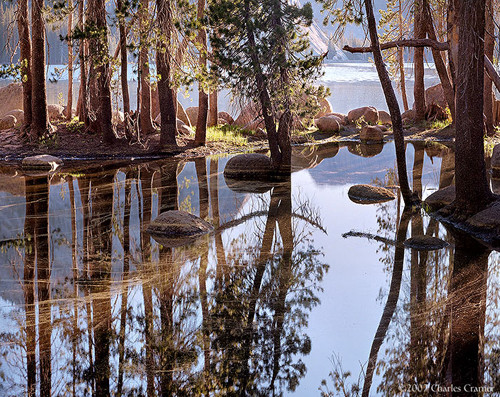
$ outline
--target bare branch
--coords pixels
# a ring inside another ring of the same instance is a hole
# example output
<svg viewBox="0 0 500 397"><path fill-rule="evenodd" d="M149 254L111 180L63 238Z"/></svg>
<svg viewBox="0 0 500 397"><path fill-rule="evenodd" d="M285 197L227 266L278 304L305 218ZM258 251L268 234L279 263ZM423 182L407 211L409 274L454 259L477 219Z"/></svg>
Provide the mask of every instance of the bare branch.
<svg viewBox="0 0 500 397"><path fill-rule="evenodd" d="M440 42L435 40L427 39L404 39L380 44L381 50L384 50L397 47L430 47L436 50L441 51L447 51L449 48L449 42ZM346 44L343 48L343 50L353 53L363 53L372 52L372 46L364 47L351 47Z"/></svg>

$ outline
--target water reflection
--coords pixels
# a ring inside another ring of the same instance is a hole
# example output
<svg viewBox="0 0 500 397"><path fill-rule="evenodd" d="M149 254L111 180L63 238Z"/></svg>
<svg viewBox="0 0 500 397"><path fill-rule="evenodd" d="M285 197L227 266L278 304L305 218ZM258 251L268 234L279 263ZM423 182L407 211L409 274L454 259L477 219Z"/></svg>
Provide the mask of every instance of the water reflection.
<svg viewBox="0 0 500 397"><path fill-rule="evenodd" d="M368 345L365 351L350 358L364 364L362 375L352 390L354 395L414 395L447 394L446 387L500 387L500 339L498 323L498 284L500 270L498 255L440 225L421 212L401 211L401 199L374 206L356 206L345 197L349 184L370 182L395 187L394 158L386 147L375 147L377 154L355 145L334 144L322 147L307 147L294 151L294 175L256 194L229 187L221 174L227 158L158 161L135 165L94 166L53 175L22 176L6 170L2 178L0 217L1 311L0 370L4 379L0 387L1 395L250 395L314 395L321 383L313 377L328 377L328 356L346 344ZM161 246L143 231L160 212L171 209L185 209L211 222L218 231L190 246L171 248ZM413 189L423 197L435 188L453 184L453 151L447 147L408 144ZM356 268L343 272L341 265L359 257L385 276L369 280L373 288L380 289L380 312L368 313L370 305L362 291L332 299L337 290L326 282L333 279L345 285ZM349 339L336 342L336 328L328 328L329 321L342 325L350 314L356 318L375 317L364 340L356 340L358 329L351 325ZM405 238L425 235L442 238L453 245L440 251L420 252L403 248ZM368 220L375 224L376 233L357 234L355 250L343 250L341 233L357 225L363 232ZM362 311L333 316L334 311L350 305L349 299L361 301ZM328 379L323 391L328 395L345 395ZM326 310L324 317L310 325L315 310ZM331 373L346 384L344 372L334 368ZM433 384L445 391L428 392ZM358 224L348 217L363 217ZM316 328L327 336L318 339Z"/></svg>
<svg viewBox="0 0 500 397"><path fill-rule="evenodd" d="M11 328L1 334L2 370L6 377L2 389L12 394L45 395L205 395L215 393L225 395L281 395L287 390L294 390L307 370L301 358L309 353L311 342L306 333L309 312L318 302L317 293L327 266L323 264L320 251L311 245L310 230L321 227L319 214L306 199L292 200L291 178L281 181L270 192L254 196L231 193L223 182L218 159L198 159L186 165L176 160L123 167L96 167L64 176L24 177L25 191L25 216L24 230L14 251L10 247L1 254L13 274L19 274L19 282L11 279L8 291L13 295L22 290L22 303L6 311ZM219 231L189 247L169 248L159 245L142 231L160 212L182 206L214 223ZM221 191L226 195L221 206ZM242 214L242 205L249 209Z"/></svg>

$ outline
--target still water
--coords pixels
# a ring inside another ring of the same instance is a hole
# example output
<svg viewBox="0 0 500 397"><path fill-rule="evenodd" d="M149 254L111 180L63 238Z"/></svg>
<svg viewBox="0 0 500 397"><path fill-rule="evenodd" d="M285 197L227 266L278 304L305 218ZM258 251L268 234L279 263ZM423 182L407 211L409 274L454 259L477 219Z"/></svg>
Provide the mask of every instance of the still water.
<svg viewBox="0 0 500 397"><path fill-rule="evenodd" d="M381 110L388 110L375 67L372 63L352 63L328 63L323 67L324 75L319 79L318 83L330 89L330 94L328 98L335 112L347 113L352 109L364 106L373 106ZM66 104L68 90L67 71L63 65L48 65L47 70L47 93L48 103L57 103ZM198 105L197 85L194 84L190 87L180 90L178 97L179 101L185 108ZM232 101L232 97L227 90L222 90L219 95L218 103L220 110L228 111L234 116L239 115L239 106ZM131 106L132 110L137 107L137 75L133 73L133 65L129 66L129 87ZM413 68L411 64L405 64L407 96L411 108L413 101ZM426 64L425 71L425 85L428 87L440 83L433 64ZM113 81L112 95L114 107L121 109L121 97L118 75ZM73 106L75 106L78 98L79 83L77 70L74 76ZM401 109L404 109L401 94L394 84ZM0 81L0 86L7 85L10 81Z"/></svg>
<svg viewBox="0 0 500 397"><path fill-rule="evenodd" d="M403 211L401 199L377 205L356 205L346 196L350 186L361 182L395 186L395 157L393 145L330 144L326 146L294 148L294 170L290 178L261 193L244 193L245 187L230 190L222 173L228 157L201 158L193 161L166 160L124 165L92 165L78 169L63 169L51 176L30 176L4 168L0 177L0 395L149 395L246 395L250 396L379 395L426 395L446 394L445 388L473 386L500 392L500 311L499 304L500 256L468 238L452 233L423 213ZM175 248L162 247L144 232L150 220L166 209L184 209L212 222L217 231L190 246ZM424 196L453 182L454 154L450 148L408 144L407 157L412 187ZM438 236L451 244L440 251L422 252L403 248L405 238L424 234ZM357 237L347 232L365 233Z"/></svg>

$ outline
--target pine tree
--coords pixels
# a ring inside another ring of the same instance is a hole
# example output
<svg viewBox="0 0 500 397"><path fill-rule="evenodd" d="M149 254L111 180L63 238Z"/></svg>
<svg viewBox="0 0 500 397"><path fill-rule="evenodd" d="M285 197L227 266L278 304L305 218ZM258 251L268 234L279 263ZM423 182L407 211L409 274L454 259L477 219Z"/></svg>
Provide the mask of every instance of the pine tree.
<svg viewBox="0 0 500 397"><path fill-rule="evenodd" d="M267 133L270 147L272 164L275 169L289 170L291 159L291 148L290 137L293 119L303 110L299 108L300 99L305 95L317 94L321 89L312 88L312 83L319 75L322 58L312 55L307 38L302 30L312 23L312 9L309 2L302 7L282 0L216 0L209 5L209 20L212 27L210 39L222 81L228 85L236 96L246 98L259 104Z"/></svg>

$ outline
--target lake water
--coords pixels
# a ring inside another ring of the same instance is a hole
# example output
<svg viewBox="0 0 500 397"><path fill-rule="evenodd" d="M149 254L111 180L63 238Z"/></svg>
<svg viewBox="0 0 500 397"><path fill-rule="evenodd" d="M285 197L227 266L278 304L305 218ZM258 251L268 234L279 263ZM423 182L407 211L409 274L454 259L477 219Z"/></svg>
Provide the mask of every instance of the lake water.
<svg viewBox="0 0 500 397"><path fill-rule="evenodd" d="M335 375L350 372L344 387L364 389L364 395L433 395L447 387L483 386L499 392L500 338L500 255L463 236L453 234L423 212L404 212L400 198L382 204L362 205L351 202L347 195L350 185L364 183L395 185L395 155L393 146L349 144L294 148L294 171L289 178L260 193L245 193L244 187L225 182L223 171L229 157L204 158L193 161L166 160L122 165L99 165L63 170L51 176L30 176L4 168L0 177L0 351L1 395L26 395L29 387L44 395L178 395L316 396L345 394L335 391ZM446 147L407 144L407 158L412 188L424 196L453 182L454 152ZM144 231L151 219L167 209L183 209L213 222L217 231L190 246L171 248L161 246ZM424 234L436 236L450 243L448 248L426 253L403 248L404 238ZM491 181L496 193L500 193L498 180Z"/></svg>
<svg viewBox="0 0 500 397"><path fill-rule="evenodd" d="M324 65L324 75L318 83L330 88L331 94L328 98L335 112L346 113L352 109L363 106L373 106L381 110L388 110L375 67L370 63L329 63ZM57 75L57 82L47 82L47 88L48 103L58 103L65 104L67 97L67 73L62 66L52 65L48 69L48 77L53 80ZM184 107L197 106L198 102L197 86L193 85L190 89L183 91L179 94L179 100ZM219 97L219 108L229 112L234 116L238 116L239 108L231 103L231 96L227 90L222 90ZM405 65L407 82L406 86L408 101L411 108L413 101L413 71L411 63ZM137 99L135 94L137 90L137 79L130 67L129 86L131 108L135 109L137 105ZM425 83L427 87L440 83L433 64L427 64L425 71ZM118 81L114 83L114 106L121 107ZM74 78L74 105L77 101L79 85L77 71ZM403 109L401 94L396 90L401 109ZM0 85L5 85L8 81L0 81ZM60 73L55 73L56 69L60 69Z"/></svg>

